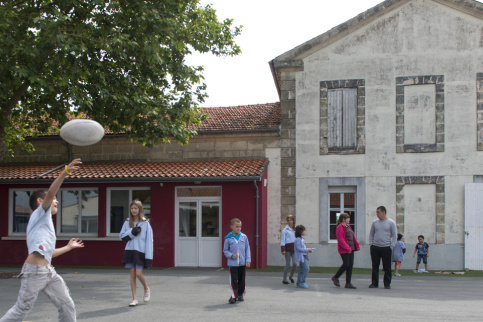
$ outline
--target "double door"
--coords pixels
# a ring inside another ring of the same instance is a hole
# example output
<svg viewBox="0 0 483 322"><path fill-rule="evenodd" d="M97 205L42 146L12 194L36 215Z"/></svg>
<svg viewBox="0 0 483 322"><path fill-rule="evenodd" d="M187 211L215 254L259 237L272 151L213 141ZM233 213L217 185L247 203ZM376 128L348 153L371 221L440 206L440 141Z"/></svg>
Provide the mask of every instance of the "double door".
<svg viewBox="0 0 483 322"><path fill-rule="evenodd" d="M203 267L221 267L222 263L221 211L221 202L220 198L179 198L176 202L176 253L175 260L176 266Z"/></svg>

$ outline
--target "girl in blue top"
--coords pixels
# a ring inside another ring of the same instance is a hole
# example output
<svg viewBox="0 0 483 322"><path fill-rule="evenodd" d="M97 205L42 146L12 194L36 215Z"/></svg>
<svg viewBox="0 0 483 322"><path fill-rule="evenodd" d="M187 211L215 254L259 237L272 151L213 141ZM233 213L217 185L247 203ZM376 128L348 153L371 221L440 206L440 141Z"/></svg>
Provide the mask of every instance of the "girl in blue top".
<svg viewBox="0 0 483 322"><path fill-rule="evenodd" d="M152 266L153 254L153 234L151 226L144 216L143 207L140 201L136 200L131 203L129 219L124 224L120 233L120 239L127 243L123 257L123 263L125 267L130 269L130 279L133 301L128 305L135 306L138 304L136 293L136 277L140 281L144 288L144 302L150 301L150 291L143 273L143 268L148 268Z"/></svg>
<svg viewBox="0 0 483 322"><path fill-rule="evenodd" d="M286 264L284 270L283 280L283 284L290 284L287 280L287 276L290 265L290 261L292 261L292 267L289 278L291 283L295 283L293 277L296 267L296 262L294 256L294 244L295 240L294 219L294 215L291 214L286 217L287 222L287 226L282 230L281 239L281 251L285 258Z"/></svg>
<svg viewBox="0 0 483 322"><path fill-rule="evenodd" d="M298 225L295 229L295 234L296 238L294 246L295 250L295 260L300 263L299 271L297 279L297 283L296 286L303 288L308 288L307 284L305 283L306 277L309 271L308 259L308 253L310 253L314 250L306 247L306 243L304 237L306 233L306 228L302 225Z"/></svg>

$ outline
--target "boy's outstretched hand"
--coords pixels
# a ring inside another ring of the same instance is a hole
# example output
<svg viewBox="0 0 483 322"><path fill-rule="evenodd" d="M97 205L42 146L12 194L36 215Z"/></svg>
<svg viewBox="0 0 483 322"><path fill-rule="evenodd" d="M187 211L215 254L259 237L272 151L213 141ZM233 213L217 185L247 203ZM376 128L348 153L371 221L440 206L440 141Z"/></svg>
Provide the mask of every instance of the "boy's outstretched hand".
<svg viewBox="0 0 483 322"><path fill-rule="evenodd" d="M80 165L82 164L82 163L80 158L76 158L78 159L75 159L67 165L66 169L68 173L73 173L73 172L78 170Z"/></svg>
<svg viewBox="0 0 483 322"><path fill-rule="evenodd" d="M71 238L67 245L70 249L81 248L85 247L84 246L84 244L81 239L76 238Z"/></svg>

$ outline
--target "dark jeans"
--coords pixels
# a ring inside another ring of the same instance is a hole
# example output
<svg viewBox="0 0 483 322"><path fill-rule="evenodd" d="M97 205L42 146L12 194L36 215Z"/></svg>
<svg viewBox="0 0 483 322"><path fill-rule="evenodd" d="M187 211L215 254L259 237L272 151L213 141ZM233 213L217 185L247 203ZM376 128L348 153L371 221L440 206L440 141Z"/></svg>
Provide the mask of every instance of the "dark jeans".
<svg viewBox="0 0 483 322"><path fill-rule="evenodd" d="M353 251L350 253L340 254L341 257L343 262L336 274L334 276L335 278L339 278L345 271L346 273L346 283L351 283L351 279L353 266L354 262L354 253Z"/></svg>
<svg viewBox="0 0 483 322"><path fill-rule="evenodd" d="M382 260L383 269L384 273L384 286L390 286L392 277L391 268L391 257L392 251L390 247L378 247L371 244L370 250L372 262L372 284L378 287L379 281L379 269L381 258Z"/></svg>
<svg viewBox="0 0 483 322"><path fill-rule="evenodd" d="M231 288L232 292L231 297L235 298L236 300L239 296L243 296L245 292L245 284L246 266L240 266L236 267L231 267L229 268L231 280Z"/></svg>

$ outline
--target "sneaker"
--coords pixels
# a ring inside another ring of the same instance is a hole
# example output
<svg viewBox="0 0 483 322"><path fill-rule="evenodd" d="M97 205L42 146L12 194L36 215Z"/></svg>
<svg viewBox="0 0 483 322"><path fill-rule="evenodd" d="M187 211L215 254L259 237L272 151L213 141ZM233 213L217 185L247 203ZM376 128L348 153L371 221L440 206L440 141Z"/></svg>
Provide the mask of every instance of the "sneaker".
<svg viewBox="0 0 483 322"><path fill-rule="evenodd" d="M129 305L130 306L137 306L138 305L138 301L136 299L132 301Z"/></svg>
<svg viewBox="0 0 483 322"><path fill-rule="evenodd" d="M282 283L285 284L289 284L291 283L285 280L284 279Z"/></svg>
<svg viewBox="0 0 483 322"><path fill-rule="evenodd" d="M378 288L378 285L372 284L368 286L370 287L368 288Z"/></svg>
<svg viewBox="0 0 483 322"><path fill-rule="evenodd" d="M243 295L242 295L238 296L239 297L235 300L240 301L244 301L244 299Z"/></svg>
<svg viewBox="0 0 483 322"><path fill-rule="evenodd" d="M345 286L345 288L356 289L356 287L352 284L350 283L346 283Z"/></svg>
<svg viewBox="0 0 483 322"><path fill-rule="evenodd" d="M307 284L303 283L301 284L297 284L296 286L300 288L308 288Z"/></svg>
<svg viewBox="0 0 483 322"><path fill-rule="evenodd" d="M144 302L149 302L150 298L150 290L148 287L148 292L144 293Z"/></svg>
<svg viewBox="0 0 483 322"><path fill-rule="evenodd" d="M232 297L231 296L228 302L231 304L232 304L236 303L236 299Z"/></svg>
<svg viewBox="0 0 483 322"><path fill-rule="evenodd" d="M396 273L394 276L400 277L401 275L402 274Z"/></svg>
<svg viewBox="0 0 483 322"><path fill-rule="evenodd" d="M289 279L292 284L296 283L295 282L294 279L290 277Z"/></svg>
<svg viewBox="0 0 483 322"><path fill-rule="evenodd" d="M332 280L334 285L338 287L340 287L340 283L338 278L333 277L331 278Z"/></svg>
<svg viewBox="0 0 483 322"><path fill-rule="evenodd" d="M387 289L391 289L391 286L389 285L385 285L384 288Z"/></svg>

